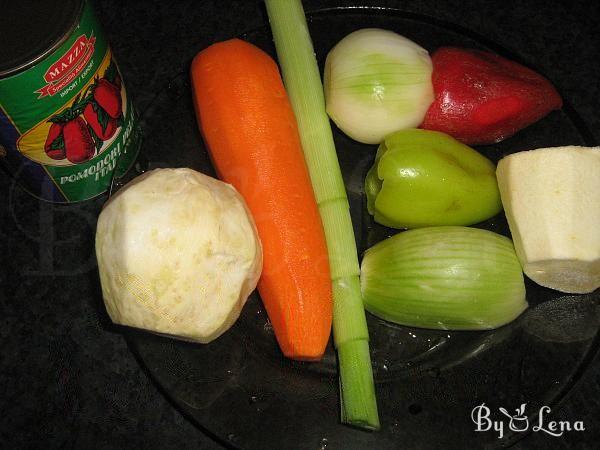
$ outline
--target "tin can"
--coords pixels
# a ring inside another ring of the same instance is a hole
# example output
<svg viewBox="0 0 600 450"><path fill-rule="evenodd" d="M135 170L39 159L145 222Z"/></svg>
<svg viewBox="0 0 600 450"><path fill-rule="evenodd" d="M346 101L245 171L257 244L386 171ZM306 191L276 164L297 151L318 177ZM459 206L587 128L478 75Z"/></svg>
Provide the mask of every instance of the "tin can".
<svg viewBox="0 0 600 450"><path fill-rule="evenodd" d="M116 168L120 171L126 171L135 160L141 143L141 133L139 122L108 44L96 19L91 5L85 0L45 0L40 2L18 1L4 2L2 15L11 19L3 30L3 42L0 48L0 163L26 190L39 198L53 202L68 203L86 200L107 192Z"/></svg>

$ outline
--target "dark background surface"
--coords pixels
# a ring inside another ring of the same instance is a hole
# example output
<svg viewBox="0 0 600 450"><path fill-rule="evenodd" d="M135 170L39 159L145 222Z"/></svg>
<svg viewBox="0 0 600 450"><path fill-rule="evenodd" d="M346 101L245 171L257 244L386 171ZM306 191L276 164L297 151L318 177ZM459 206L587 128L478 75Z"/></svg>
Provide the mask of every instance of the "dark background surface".
<svg viewBox="0 0 600 450"><path fill-rule="evenodd" d="M93 245L97 215L105 197L70 207L37 202L4 177L0 178L0 448L222 448L184 418L161 394L130 352L120 331L111 326L102 306ZM372 5L393 7L458 24L484 36L520 56L550 78L600 141L599 88L600 59L597 28L600 12L591 2L513 1L306 1L306 11L329 6ZM259 1L135 1L97 0L96 10L109 38L135 106L143 113L170 78L186 70L195 53L209 44L266 24L264 9ZM587 430L553 438L538 432L517 443L517 448L596 448L599 437L600 356L596 355L589 370L553 412L554 420L584 420Z"/></svg>

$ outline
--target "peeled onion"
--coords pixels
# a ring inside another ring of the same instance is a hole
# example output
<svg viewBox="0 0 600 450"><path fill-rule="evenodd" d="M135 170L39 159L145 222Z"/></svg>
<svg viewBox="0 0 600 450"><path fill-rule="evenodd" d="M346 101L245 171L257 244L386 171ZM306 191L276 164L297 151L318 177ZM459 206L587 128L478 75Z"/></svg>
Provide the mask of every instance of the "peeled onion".
<svg viewBox="0 0 600 450"><path fill-rule="evenodd" d="M392 31L373 28L357 30L343 38L328 54L325 65L324 84L327 113L340 129L350 137L362 143L377 144L387 135L397 130L419 126L434 98L431 76L432 72L432 62L427 51L412 41Z"/></svg>
<svg viewBox="0 0 600 450"><path fill-rule="evenodd" d="M361 286L366 310L381 318L400 324L417 327L437 329L470 330L492 329L508 323L520 315L527 307L523 274L512 243L510 239L487 230L457 226L442 226L410 230L400 233L375 245L365 253L361 268Z"/></svg>

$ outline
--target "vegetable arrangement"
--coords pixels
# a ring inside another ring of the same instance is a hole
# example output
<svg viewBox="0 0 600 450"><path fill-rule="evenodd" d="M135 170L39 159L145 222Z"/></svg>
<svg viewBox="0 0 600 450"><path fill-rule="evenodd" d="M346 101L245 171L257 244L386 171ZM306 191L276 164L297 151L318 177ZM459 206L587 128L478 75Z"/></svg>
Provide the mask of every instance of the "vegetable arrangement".
<svg viewBox="0 0 600 450"><path fill-rule="evenodd" d="M196 55L191 66L193 97L199 129L220 178L230 185L186 169L151 172L133 181L108 202L99 219L96 243L104 300L112 321L199 342L209 342L231 326L256 283L282 352L288 358L313 362L323 355L333 324L333 338L338 358L342 422L370 430L380 428L364 308L382 319L408 326L450 330L478 330L496 328L515 320L527 307L523 270L536 283L566 292L589 293L600 286L600 204L593 194L599 191L600 148L566 147L519 152L502 159L497 167L470 145L495 143L508 138L563 104L551 82L525 67L488 52L450 47L438 48L432 55L415 43L389 30L361 29L341 40L326 56L323 87L301 0L265 0L283 79L274 60L262 50L237 38L211 45ZM349 136L363 143L380 144L365 180L366 207L377 223L404 230L368 249L359 265L348 200L337 157L329 117ZM98 139L109 138L120 111L111 86L98 79L93 92L104 99L80 106L64 125L59 119L50 129L46 151L51 158L85 159ZM496 216L504 209L514 241L489 231L467 227ZM81 134L84 150L70 148L66 135Z"/></svg>
<svg viewBox="0 0 600 450"><path fill-rule="evenodd" d="M405 325L447 329L477 329L501 326L517 317L526 307L521 270L539 284L567 292L591 292L600 285L600 234L596 229L600 215L600 204L582 193L598 191L598 150L588 148L559 148L522 152L501 161L496 174L492 163L466 144L490 144L504 140L562 105L562 99L549 81L526 67L488 52L444 46L433 53L431 83L435 98L430 104L419 86L413 86L413 71L403 77L402 70L415 67L407 60L374 64L390 54L398 54L412 48L405 38L388 39L384 50L370 35L391 36L384 30L365 29L351 33L327 55L336 65L326 68L326 76L340 67L359 76L332 77L326 88L330 92L348 92L402 115L393 96L386 96L390 79L404 80L419 100L410 104L416 115L427 106L420 130L405 126L381 138L374 165L366 175L365 188L368 210L380 224L396 228L424 228L418 232L406 232L380 243L365 254L361 274L361 284L367 309L381 318ZM488 235L450 227L430 228L440 225L470 225L491 218L502 210L503 203L515 242L517 254L510 241L495 241ZM364 130L379 130L380 117L373 115L370 102L354 102L348 117L353 121L341 122L340 128L351 137L360 136ZM339 124L340 114L331 102L331 118ZM574 189L580 178L583 192ZM351 51L342 45L351 41Z"/></svg>
<svg viewBox="0 0 600 450"><path fill-rule="evenodd" d="M503 140L562 106L562 99L549 81L528 68L489 52L451 47L443 47L437 50L430 59L426 50L404 37L386 30L376 29L364 29L351 33L328 53L325 69L327 108L331 118L347 135L363 143L380 143L388 134L401 129L417 127L444 132L467 144L490 144Z"/></svg>

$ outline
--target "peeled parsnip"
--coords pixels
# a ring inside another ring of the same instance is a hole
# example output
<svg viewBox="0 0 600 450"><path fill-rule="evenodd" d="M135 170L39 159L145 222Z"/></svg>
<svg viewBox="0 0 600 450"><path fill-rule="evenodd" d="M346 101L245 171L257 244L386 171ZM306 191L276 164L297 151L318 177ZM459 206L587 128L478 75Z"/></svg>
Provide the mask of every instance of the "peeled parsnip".
<svg viewBox="0 0 600 450"><path fill-rule="evenodd" d="M497 176L501 197L514 242L517 254L526 275L540 285L568 293L590 293L600 286L600 147L566 146L519 152L503 158L497 166Z"/></svg>

